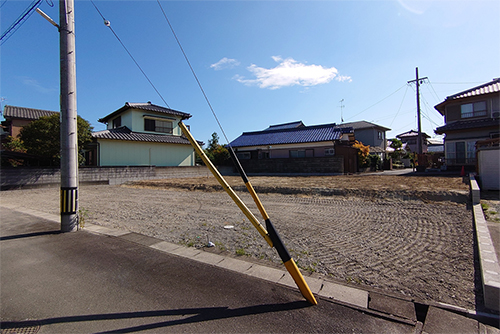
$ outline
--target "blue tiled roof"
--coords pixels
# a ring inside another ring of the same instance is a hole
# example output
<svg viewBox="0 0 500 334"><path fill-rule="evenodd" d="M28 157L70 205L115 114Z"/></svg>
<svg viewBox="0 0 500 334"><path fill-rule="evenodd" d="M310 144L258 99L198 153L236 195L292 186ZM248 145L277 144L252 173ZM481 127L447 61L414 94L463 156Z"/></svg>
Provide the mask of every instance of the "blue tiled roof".
<svg viewBox="0 0 500 334"><path fill-rule="evenodd" d="M278 129L271 130L267 129L263 131L249 132L245 132L229 144L233 147L260 146L286 144L309 143L316 142L340 140L343 133L352 133L353 129L351 128L343 128L337 127L335 123L328 124L313 126L305 126L296 128Z"/></svg>
<svg viewBox="0 0 500 334"><path fill-rule="evenodd" d="M296 128L303 127L305 126L302 121L295 121L297 122L288 123L273 125L270 126L266 129L263 131L276 130L280 130Z"/></svg>

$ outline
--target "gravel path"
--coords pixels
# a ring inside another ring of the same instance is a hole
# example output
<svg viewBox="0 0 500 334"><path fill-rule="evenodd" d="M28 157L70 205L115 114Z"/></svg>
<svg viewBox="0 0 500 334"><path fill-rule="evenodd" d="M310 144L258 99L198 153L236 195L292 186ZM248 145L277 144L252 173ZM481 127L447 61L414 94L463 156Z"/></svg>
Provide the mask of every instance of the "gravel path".
<svg viewBox="0 0 500 334"><path fill-rule="evenodd" d="M292 256L304 270L356 285L360 285L409 296L424 301L434 300L471 309L475 309L473 231L472 215L466 204L415 200L387 199L338 196L317 196L268 194L259 196ZM224 192L154 189L119 186L81 186L80 191L80 207L88 212L87 222L131 231L194 247L204 247L209 239L221 251L279 264L279 258ZM59 188L6 191L1 193L1 204L16 205L54 214L59 214ZM258 211L247 193L238 194L259 219Z"/></svg>

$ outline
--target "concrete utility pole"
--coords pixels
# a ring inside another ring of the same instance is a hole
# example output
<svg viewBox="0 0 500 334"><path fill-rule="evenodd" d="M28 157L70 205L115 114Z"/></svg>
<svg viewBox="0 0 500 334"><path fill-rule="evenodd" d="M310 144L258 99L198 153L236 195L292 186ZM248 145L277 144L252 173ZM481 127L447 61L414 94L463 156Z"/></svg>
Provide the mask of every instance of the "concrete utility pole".
<svg viewBox="0 0 500 334"><path fill-rule="evenodd" d="M61 125L60 129L61 155L61 231L64 232L76 231L78 226L78 219L77 215L78 205L78 169L77 112L76 87L76 68L74 22L74 0L60 0L59 4L60 24L59 22L60 40L60 109Z"/></svg>
<svg viewBox="0 0 500 334"><path fill-rule="evenodd" d="M419 89L420 84L424 82L422 81L429 78L425 77L423 78L419 78L418 69L418 67L416 67L416 79L414 80L408 81L408 83L412 83L415 82L416 84L416 90L417 112L418 126L417 147L417 151L418 155L423 153L422 143L421 122L420 98Z"/></svg>

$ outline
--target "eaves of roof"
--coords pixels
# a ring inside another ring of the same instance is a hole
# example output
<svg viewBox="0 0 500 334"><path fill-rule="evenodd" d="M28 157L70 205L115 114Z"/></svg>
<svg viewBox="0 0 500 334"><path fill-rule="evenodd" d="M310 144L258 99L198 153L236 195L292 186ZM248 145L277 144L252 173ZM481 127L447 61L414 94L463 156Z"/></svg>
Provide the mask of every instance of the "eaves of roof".
<svg viewBox="0 0 500 334"><path fill-rule="evenodd" d="M97 120L102 123L107 123L108 120L120 114L129 109L136 109L148 111L161 113L169 115L178 116L183 119L188 119L193 115L179 111L155 105L150 102L144 103L134 103L126 102L124 106L108 115L104 117Z"/></svg>
<svg viewBox="0 0 500 334"><path fill-rule="evenodd" d="M390 131L391 129L380 125L365 121L359 121L355 122L352 122L344 123L337 125L340 127L351 127L355 130L368 129L376 129L384 131Z"/></svg>
<svg viewBox="0 0 500 334"><path fill-rule="evenodd" d="M334 123L322 125L302 127L290 129L274 130L268 130L252 132L245 132L229 144L233 147L258 146L285 144L310 143L314 142L331 141L340 140L343 133L352 133L352 128L338 128Z"/></svg>
<svg viewBox="0 0 500 334"><path fill-rule="evenodd" d="M33 120L39 119L41 117L46 116L50 116L54 114L58 114L58 112L54 111L45 110L29 108L21 107L6 105L3 111L3 117L7 119L8 118L26 119Z"/></svg>
<svg viewBox="0 0 500 334"><path fill-rule="evenodd" d="M191 145L188 139L182 136L178 136L158 134L141 133L137 132L133 132L125 126L119 128L107 130L100 131L92 133L92 137L96 139L120 140L124 141L147 142L163 143L172 144L180 144Z"/></svg>
<svg viewBox="0 0 500 334"><path fill-rule="evenodd" d="M411 138L416 137L418 136L418 132L413 130L410 130L410 131L397 135L396 134L396 138ZM429 138L431 137L424 132L422 132L422 136L425 138Z"/></svg>
<svg viewBox="0 0 500 334"><path fill-rule="evenodd" d="M485 119L465 120L461 120L445 124L444 126L439 127L435 129L435 134L443 134L447 132L460 130L464 130L478 128L484 128L493 127L500 128L500 118L483 118Z"/></svg>
<svg viewBox="0 0 500 334"><path fill-rule="evenodd" d="M434 108L438 111L443 115L444 115L445 106L451 102L461 99L495 93L500 93L500 78L496 78L489 82L481 85L458 93L447 97L444 101L436 105Z"/></svg>

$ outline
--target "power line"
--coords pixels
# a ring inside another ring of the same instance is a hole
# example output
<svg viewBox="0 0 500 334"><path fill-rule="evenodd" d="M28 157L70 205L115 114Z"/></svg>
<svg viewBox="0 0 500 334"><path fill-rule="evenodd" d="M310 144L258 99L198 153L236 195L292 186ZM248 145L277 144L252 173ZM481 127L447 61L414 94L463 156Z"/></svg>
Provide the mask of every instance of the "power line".
<svg viewBox="0 0 500 334"><path fill-rule="evenodd" d="M33 13L36 8L42 1L43 0L34 0L26 9L16 20L0 37L0 45L3 45L20 27ZM5 1L2 5L2 7L5 3Z"/></svg>
<svg viewBox="0 0 500 334"><path fill-rule="evenodd" d="M105 25L110 29L113 34L131 58L139 69L150 84L168 108L170 108L170 107L166 101L156 87L152 82L144 71L135 59L121 40L111 26L111 25L110 21L106 20L102 13L100 11L95 4L93 0L91 0L91 2L103 20Z"/></svg>
<svg viewBox="0 0 500 334"><path fill-rule="evenodd" d="M375 103L367 108L356 114L347 119L348 120L352 119L357 116L369 109L378 104L382 102L396 93L404 87L407 85L405 84L389 95L381 100Z"/></svg>
<svg viewBox="0 0 500 334"><path fill-rule="evenodd" d="M398 115L400 111L406 95L408 88L409 85L407 83L406 88L403 98L401 102L398 110L394 118L390 124L389 127L392 126L392 125L394 121Z"/></svg>
<svg viewBox="0 0 500 334"><path fill-rule="evenodd" d="M162 12L179 47L192 73L205 99L218 125L228 145L232 149L228 139L224 130L205 92L186 54L167 16L159 0L156 0Z"/></svg>

